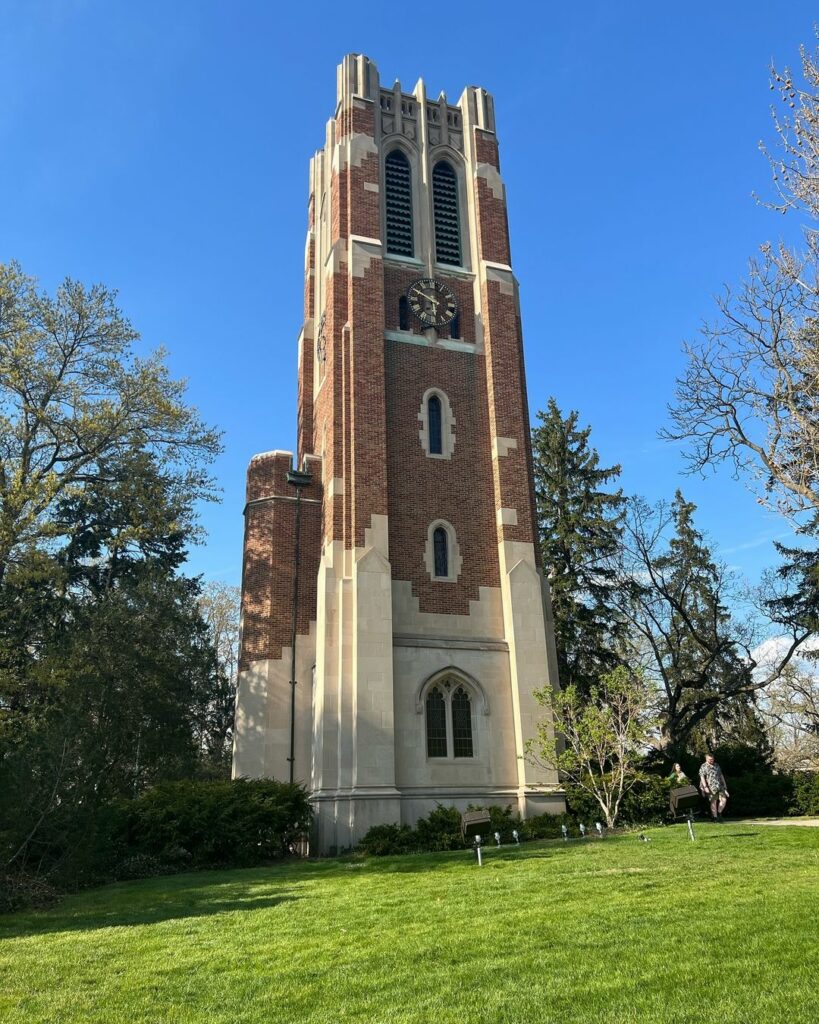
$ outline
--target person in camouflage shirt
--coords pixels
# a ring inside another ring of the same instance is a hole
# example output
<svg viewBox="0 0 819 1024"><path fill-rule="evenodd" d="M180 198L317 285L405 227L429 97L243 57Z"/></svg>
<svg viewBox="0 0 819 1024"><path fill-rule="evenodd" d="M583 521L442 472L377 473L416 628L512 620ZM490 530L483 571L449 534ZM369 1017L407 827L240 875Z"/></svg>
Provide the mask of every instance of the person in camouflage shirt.
<svg viewBox="0 0 819 1024"><path fill-rule="evenodd" d="M700 791L709 802L713 819L722 823L722 813L726 805L729 795L725 779L721 769L712 754L708 754L699 770L700 784Z"/></svg>

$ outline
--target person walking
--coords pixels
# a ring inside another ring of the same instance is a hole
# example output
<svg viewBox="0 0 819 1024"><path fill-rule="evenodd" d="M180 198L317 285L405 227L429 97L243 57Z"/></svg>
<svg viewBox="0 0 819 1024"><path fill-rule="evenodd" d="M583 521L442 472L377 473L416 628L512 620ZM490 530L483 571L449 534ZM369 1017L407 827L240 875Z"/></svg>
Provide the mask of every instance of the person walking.
<svg viewBox="0 0 819 1024"><path fill-rule="evenodd" d="M722 813L729 797L725 778L719 765L712 754L707 754L704 762L699 769L700 785L700 790L703 796L709 801L713 821L723 822Z"/></svg>

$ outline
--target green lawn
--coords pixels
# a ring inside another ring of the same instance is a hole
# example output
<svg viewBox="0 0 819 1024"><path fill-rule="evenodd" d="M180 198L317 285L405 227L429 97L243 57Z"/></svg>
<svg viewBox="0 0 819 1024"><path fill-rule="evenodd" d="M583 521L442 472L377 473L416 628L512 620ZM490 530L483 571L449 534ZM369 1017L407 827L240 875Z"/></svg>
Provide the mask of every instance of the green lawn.
<svg viewBox="0 0 819 1024"><path fill-rule="evenodd" d="M120 1024L282 1022L456 1022L460 1024L626 1022L722 1024L815 1023L819 1017L819 829L736 825L699 825L697 843L690 843L682 826L651 831L649 844L630 836L565 844L556 842L488 852L482 870L464 853L363 861L351 859L240 871L203 873L111 886L71 898L51 912L0 918L0 1019L6 1024Z"/></svg>

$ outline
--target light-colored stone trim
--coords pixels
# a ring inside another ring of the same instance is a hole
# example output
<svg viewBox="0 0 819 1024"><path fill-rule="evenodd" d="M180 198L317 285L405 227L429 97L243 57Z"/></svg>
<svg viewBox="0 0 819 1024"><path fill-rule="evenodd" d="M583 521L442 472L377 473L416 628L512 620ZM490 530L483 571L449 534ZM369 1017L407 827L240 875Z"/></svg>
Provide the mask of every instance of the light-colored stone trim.
<svg viewBox="0 0 819 1024"><path fill-rule="evenodd" d="M513 508L503 507L498 509L496 515L498 525L507 525L514 526L518 525L518 521L517 510Z"/></svg>
<svg viewBox="0 0 819 1024"><path fill-rule="evenodd" d="M393 643L394 647L406 647L451 650L502 651L508 651L508 645L505 640L499 640L488 638L462 639L458 638L406 635L394 634Z"/></svg>
<svg viewBox="0 0 819 1024"><path fill-rule="evenodd" d="M279 449L258 453L253 456L250 461L252 463L270 456L288 456L292 461L293 451L277 450Z"/></svg>
<svg viewBox="0 0 819 1024"><path fill-rule="evenodd" d="M382 244L379 240L350 235L350 261L351 273L353 277L363 277L373 261L381 257Z"/></svg>
<svg viewBox="0 0 819 1024"><path fill-rule="evenodd" d="M380 191L380 187L378 183L368 182L364 182L363 187L366 191L377 193Z"/></svg>
<svg viewBox="0 0 819 1024"><path fill-rule="evenodd" d="M493 281L499 283L501 294L515 295L515 280L514 276L510 270L501 270L487 264L485 264L487 281Z"/></svg>
<svg viewBox="0 0 819 1024"><path fill-rule="evenodd" d="M425 336L415 334L409 331L386 330L384 334L385 340L418 345L424 347L432 347L474 354L480 351L476 345L470 342L451 339L437 339L432 341Z"/></svg>
<svg viewBox="0 0 819 1024"><path fill-rule="evenodd" d="M371 136L361 133L355 133L341 140L336 146L333 162L333 169L339 171L348 166L359 166L371 155L378 156L378 148Z"/></svg>
<svg viewBox="0 0 819 1024"><path fill-rule="evenodd" d="M344 482L343 478L334 477L327 482L326 489L326 494L328 499L332 499L335 495L343 495L345 491Z"/></svg>
<svg viewBox="0 0 819 1024"><path fill-rule="evenodd" d="M427 540L424 555L424 563L431 580L438 583L456 582L462 570L462 559L454 528L447 520L438 519L433 521L428 527ZM448 541L448 565L449 575L445 577L436 576L434 569L434 532L438 527L443 527L447 533Z"/></svg>
<svg viewBox="0 0 819 1024"><path fill-rule="evenodd" d="M508 455L510 451L518 448L518 443L516 438L498 436L492 439L492 452L493 458L504 457Z"/></svg>
<svg viewBox="0 0 819 1024"><path fill-rule="evenodd" d="M480 700L483 715L489 715L490 711L489 701L486 692L480 682L468 673L456 666L450 666L437 671L422 682L416 693L416 714L422 714L424 710L424 704L427 692L435 685L451 679L459 685L463 685L467 691L471 691L470 698Z"/></svg>
<svg viewBox="0 0 819 1024"><path fill-rule="evenodd" d="M384 262L398 266L403 266L413 270L422 269L424 266L424 261L415 257L402 256L395 254L385 252L384 257Z"/></svg>
<svg viewBox="0 0 819 1024"><path fill-rule="evenodd" d="M484 163L477 163L475 170L475 175L484 179L490 187L494 198L504 200L504 188L500 173L497 168L490 164Z"/></svg>

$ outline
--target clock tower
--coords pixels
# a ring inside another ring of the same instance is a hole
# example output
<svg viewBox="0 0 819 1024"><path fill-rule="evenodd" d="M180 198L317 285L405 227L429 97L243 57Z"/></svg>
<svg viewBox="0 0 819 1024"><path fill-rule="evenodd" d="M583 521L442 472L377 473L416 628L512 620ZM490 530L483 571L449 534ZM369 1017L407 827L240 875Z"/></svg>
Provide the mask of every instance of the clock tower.
<svg viewBox="0 0 819 1024"><path fill-rule="evenodd" d="M524 816L565 809L557 778L526 760L525 747L545 713L532 696L535 689L558 685L549 602L537 541L532 466L517 281L513 275L492 98L483 88L467 87L456 104L428 97L423 80L410 92L381 86L376 66L364 55L350 54L339 65L336 112L327 125L325 145L311 160L305 264L305 316L298 340L298 454L276 450L253 457L248 472L243 574L242 633L233 776L294 778L309 789L316 815L314 848L322 852L348 848L375 823L414 822L437 805L510 804Z"/></svg>

